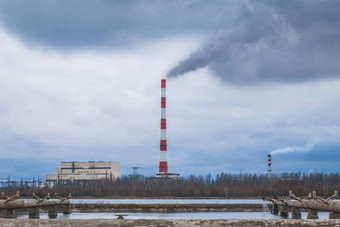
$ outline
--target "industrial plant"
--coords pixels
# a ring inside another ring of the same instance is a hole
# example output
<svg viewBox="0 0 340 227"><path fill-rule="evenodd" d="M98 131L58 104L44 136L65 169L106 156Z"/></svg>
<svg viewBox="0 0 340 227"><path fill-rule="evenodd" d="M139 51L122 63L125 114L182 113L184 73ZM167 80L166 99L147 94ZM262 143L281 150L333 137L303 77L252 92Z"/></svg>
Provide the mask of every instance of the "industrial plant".
<svg viewBox="0 0 340 227"><path fill-rule="evenodd" d="M104 179L109 180L114 180L120 177L120 162L114 161L107 162L101 161L97 162L93 161L85 162L78 162L73 161L69 162L61 162L61 168L54 168L54 174L46 175L46 182L47 186L52 187L59 182L61 183L74 182L82 182L87 181Z"/></svg>

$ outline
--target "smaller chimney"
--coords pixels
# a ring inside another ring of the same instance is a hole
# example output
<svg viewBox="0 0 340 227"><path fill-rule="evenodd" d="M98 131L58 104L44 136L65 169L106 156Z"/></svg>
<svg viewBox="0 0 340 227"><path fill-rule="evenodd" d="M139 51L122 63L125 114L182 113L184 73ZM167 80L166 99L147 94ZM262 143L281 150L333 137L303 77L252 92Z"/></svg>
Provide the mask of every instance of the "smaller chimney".
<svg viewBox="0 0 340 227"><path fill-rule="evenodd" d="M268 170L267 174L268 178L271 178L271 156L272 155L268 154Z"/></svg>

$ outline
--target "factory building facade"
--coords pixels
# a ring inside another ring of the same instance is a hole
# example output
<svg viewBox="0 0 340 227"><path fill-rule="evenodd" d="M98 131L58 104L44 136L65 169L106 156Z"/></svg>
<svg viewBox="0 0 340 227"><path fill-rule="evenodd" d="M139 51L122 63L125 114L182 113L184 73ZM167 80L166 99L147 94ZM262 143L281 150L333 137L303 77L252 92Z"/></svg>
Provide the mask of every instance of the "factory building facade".
<svg viewBox="0 0 340 227"><path fill-rule="evenodd" d="M114 180L120 177L120 163L115 161L107 162L99 161L101 162L88 161L90 162L78 162L73 161L69 162L61 162L61 168L54 168L54 174L46 175L46 182L47 186L53 187L57 183L76 182L76 181L80 182L105 179L110 180Z"/></svg>

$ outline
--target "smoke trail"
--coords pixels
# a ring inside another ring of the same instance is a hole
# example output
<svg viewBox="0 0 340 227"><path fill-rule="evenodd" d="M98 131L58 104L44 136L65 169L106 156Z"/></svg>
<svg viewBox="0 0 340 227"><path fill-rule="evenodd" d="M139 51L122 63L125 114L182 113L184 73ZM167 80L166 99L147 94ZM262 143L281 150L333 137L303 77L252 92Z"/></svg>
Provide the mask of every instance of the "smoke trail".
<svg viewBox="0 0 340 227"><path fill-rule="evenodd" d="M203 49L193 54L187 59L181 62L180 62L178 66L170 70L168 74L167 73L167 77L175 77L179 75L182 75L188 72L194 71L198 69L203 68L208 65L209 65L212 60L214 53L212 53L208 50Z"/></svg>
<svg viewBox="0 0 340 227"><path fill-rule="evenodd" d="M227 73L229 75L229 79L239 79L235 78L230 78L231 73L229 73L233 67L227 66L247 52L252 51L260 42L272 47L281 40L282 32L285 31L284 27L285 25L280 18L274 16L270 11L263 9L263 7L268 8L264 5L251 9L247 8L247 10L241 13L245 14L239 17L244 18L240 24L230 29L224 30L208 40L203 47L190 55L186 60L179 62L179 64L170 70L167 76L170 77L175 77L208 66L216 73L222 77L226 77ZM221 64L225 65L225 73L219 74L218 71ZM236 65L241 67L241 61Z"/></svg>
<svg viewBox="0 0 340 227"><path fill-rule="evenodd" d="M307 152L313 149L313 148L315 144L307 144L304 146L291 146L283 148L276 149L271 152L272 155L280 154L284 154L294 152Z"/></svg>
<svg viewBox="0 0 340 227"><path fill-rule="evenodd" d="M168 72L168 77L174 77L206 67L214 74L229 83L237 83L244 84L264 82L297 82L316 79L323 79L329 77L340 77L340 64L335 60L340 58L340 45L339 38L340 14L336 13L340 10L340 3L333 1L329 1L326 7L321 1L311 1L307 3L308 7L303 6L302 1L264 1L248 1L245 8L238 13L239 21L218 34L186 59L180 62Z"/></svg>

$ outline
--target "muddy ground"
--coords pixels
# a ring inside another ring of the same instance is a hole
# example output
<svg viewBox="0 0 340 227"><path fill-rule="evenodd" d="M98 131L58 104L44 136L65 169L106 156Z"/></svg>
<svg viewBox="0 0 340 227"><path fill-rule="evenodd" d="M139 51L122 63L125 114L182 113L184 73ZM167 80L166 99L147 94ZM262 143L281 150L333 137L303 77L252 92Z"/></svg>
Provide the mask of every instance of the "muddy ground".
<svg viewBox="0 0 340 227"><path fill-rule="evenodd" d="M0 226L7 227L31 227L35 226L42 227L62 227L66 226L69 227L98 226L102 227L117 226L150 226L152 227L165 226L220 226L240 227L238 226L252 227L284 226L293 227L300 226L304 227L315 226L331 226L340 227L340 220L237 220L233 219L227 220L177 220L173 219L163 220L149 220L145 219L131 220L126 219L124 220L97 219L87 220L44 220L22 219L0 219Z"/></svg>

